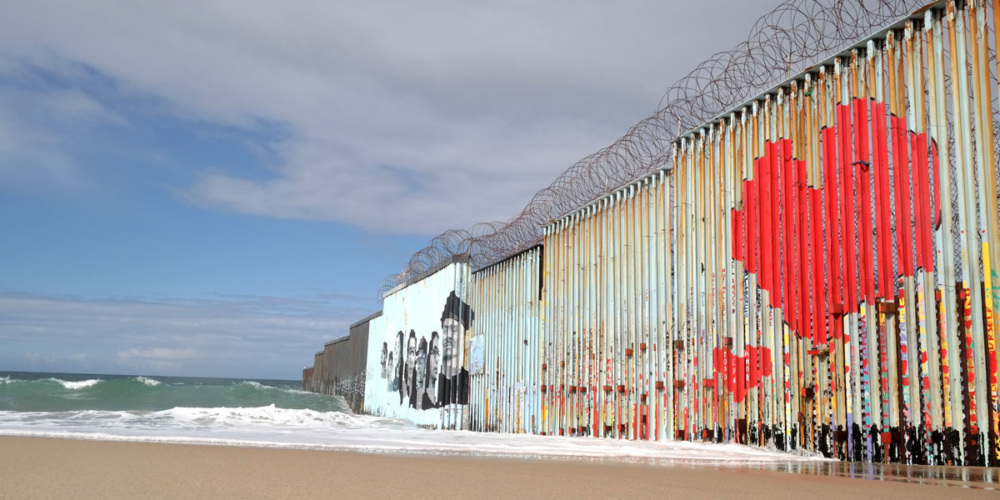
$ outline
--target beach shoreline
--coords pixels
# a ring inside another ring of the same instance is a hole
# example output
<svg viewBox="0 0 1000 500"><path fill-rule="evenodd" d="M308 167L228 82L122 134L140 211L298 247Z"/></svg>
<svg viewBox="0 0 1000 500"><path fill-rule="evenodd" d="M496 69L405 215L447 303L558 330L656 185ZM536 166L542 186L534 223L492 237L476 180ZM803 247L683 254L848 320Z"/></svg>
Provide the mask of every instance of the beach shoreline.
<svg viewBox="0 0 1000 500"><path fill-rule="evenodd" d="M995 498L998 492L941 485L855 479L736 467L673 466L570 460L504 458L477 456L392 455L334 451L87 440L82 439L0 436L0 497L9 498L280 498L315 496L362 498L431 498L445 495L478 498L542 497L547 498L720 498L815 499L859 496L879 498Z"/></svg>

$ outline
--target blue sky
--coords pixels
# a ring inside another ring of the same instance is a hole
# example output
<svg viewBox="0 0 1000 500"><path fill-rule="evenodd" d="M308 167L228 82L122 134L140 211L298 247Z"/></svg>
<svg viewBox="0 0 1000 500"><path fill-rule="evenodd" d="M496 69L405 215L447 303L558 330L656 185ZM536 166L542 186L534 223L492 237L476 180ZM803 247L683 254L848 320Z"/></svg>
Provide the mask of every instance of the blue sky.
<svg viewBox="0 0 1000 500"><path fill-rule="evenodd" d="M39 2L3 2L0 20L0 370L20 370L296 379L324 342L345 334L348 325L381 307L374 297L382 281L439 232L514 216L532 196L575 161L613 142L636 122L653 113L666 88L708 56L744 40L754 21L777 2L702 2L679 9L664 2L513 2L477 5L467 2L227 2Z"/></svg>

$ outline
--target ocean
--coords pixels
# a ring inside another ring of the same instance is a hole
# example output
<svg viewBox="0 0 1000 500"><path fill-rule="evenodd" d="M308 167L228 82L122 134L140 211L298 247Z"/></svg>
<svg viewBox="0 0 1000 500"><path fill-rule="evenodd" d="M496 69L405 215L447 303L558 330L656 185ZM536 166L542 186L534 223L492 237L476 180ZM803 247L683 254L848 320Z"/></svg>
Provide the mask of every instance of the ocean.
<svg viewBox="0 0 1000 500"><path fill-rule="evenodd" d="M371 453L493 456L516 458L550 458L666 464L765 466L814 463L826 461L815 456L799 456L763 449L731 444L673 443L433 430L420 427L406 421L353 413L342 398L303 392L298 381L78 374L0 372L0 435L103 440L352 451Z"/></svg>

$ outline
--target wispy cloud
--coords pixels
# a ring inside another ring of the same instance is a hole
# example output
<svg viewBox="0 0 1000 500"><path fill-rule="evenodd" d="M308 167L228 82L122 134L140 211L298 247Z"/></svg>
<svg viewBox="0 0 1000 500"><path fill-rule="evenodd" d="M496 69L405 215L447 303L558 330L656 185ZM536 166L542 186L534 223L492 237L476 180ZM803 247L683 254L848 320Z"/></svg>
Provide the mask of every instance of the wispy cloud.
<svg viewBox="0 0 1000 500"><path fill-rule="evenodd" d="M18 369L144 373L172 375L267 376L278 378L295 378L295 368L311 363L313 353L327 341L346 334L348 325L370 313L349 300L340 304L320 300L253 297L192 300L85 299L7 293L0 297L0 369Z"/></svg>
<svg viewBox="0 0 1000 500"><path fill-rule="evenodd" d="M116 356L123 359L141 359L164 360L191 359L200 356L198 350L187 348L132 348L127 350L119 351Z"/></svg>
<svg viewBox="0 0 1000 500"><path fill-rule="evenodd" d="M61 77L57 69L43 69L20 60L15 60L9 65L0 64L0 182L19 187L41 184L58 189L79 189L91 186L85 172L85 167L77 157L79 143L94 140L89 135L103 127L120 127L129 125L124 117L84 90L89 79L85 74L72 74L72 80L77 87L56 81Z"/></svg>

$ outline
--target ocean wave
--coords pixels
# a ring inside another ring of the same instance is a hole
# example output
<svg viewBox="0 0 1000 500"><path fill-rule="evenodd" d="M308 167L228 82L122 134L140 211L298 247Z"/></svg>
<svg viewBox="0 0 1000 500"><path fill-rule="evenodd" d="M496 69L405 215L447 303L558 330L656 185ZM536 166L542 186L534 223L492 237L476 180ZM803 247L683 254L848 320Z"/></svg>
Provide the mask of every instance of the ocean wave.
<svg viewBox="0 0 1000 500"><path fill-rule="evenodd" d="M0 410L39 411L125 410L146 411L161 411L179 407L210 408L216 407L253 408L273 405L278 408L295 409L310 409L320 412L347 412L348 406L343 398L326 396L303 392L293 385L284 386L279 382L235 381L218 383L211 380L184 379L143 376L103 376L97 375L74 377L54 374L34 379L3 373L0 377ZM254 418L263 418L260 414Z"/></svg>
<svg viewBox="0 0 1000 500"><path fill-rule="evenodd" d="M275 391L292 394L297 394L314 396L314 393L290 387L277 387L265 384L255 381L242 381L235 385L238 386L245 386L260 391L266 391L270 390Z"/></svg>
<svg viewBox="0 0 1000 500"><path fill-rule="evenodd" d="M350 427L354 428L369 427L382 421L391 425L397 421L366 416L361 416L335 411L326 412L308 409L293 409L279 408L272 404L267 406L242 408L222 407L212 408L190 407L179 407L150 414L150 418L167 418L179 422L196 423L200 425L219 425L227 427L237 427L247 425L266 425L284 427L311 426Z"/></svg>
<svg viewBox="0 0 1000 500"><path fill-rule="evenodd" d="M274 388L261 383L256 381L245 381L245 380L238 383L237 385L244 386L248 386L258 390L269 389L274 389Z"/></svg>
<svg viewBox="0 0 1000 500"><path fill-rule="evenodd" d="M174 432L239 430L246 431L267 429L285 432L305 432L316 431L331 432L364 429L417 429L414 425L406 421L350 414L337 411L326 412L306 409L290 409L278 408L273 405L243 408L221 407L214 408L192 407L179 407L158 411L87 410L42 412L24 412L0 411L0 432L5 428L20 427L65 429L69 427L80 427L98 430L157 430Z"/></svg>
<svg viewBox="0 0 1000 500"><path fill-rule="evenodd" d="M142 383L147 386L153 387L161 385L161 382L154 379L142 376L134 377L134 380Z"/></svg>
<svg viewBox="0 0 1000 500"><path fill-rule="evenodd" d="M61 385L65 388L71 390L78 390L91 387L96 385L103 381L99 379L91 379L80 381L67 381L56 378L51 378L47 380L59 383Z"/></svg>

